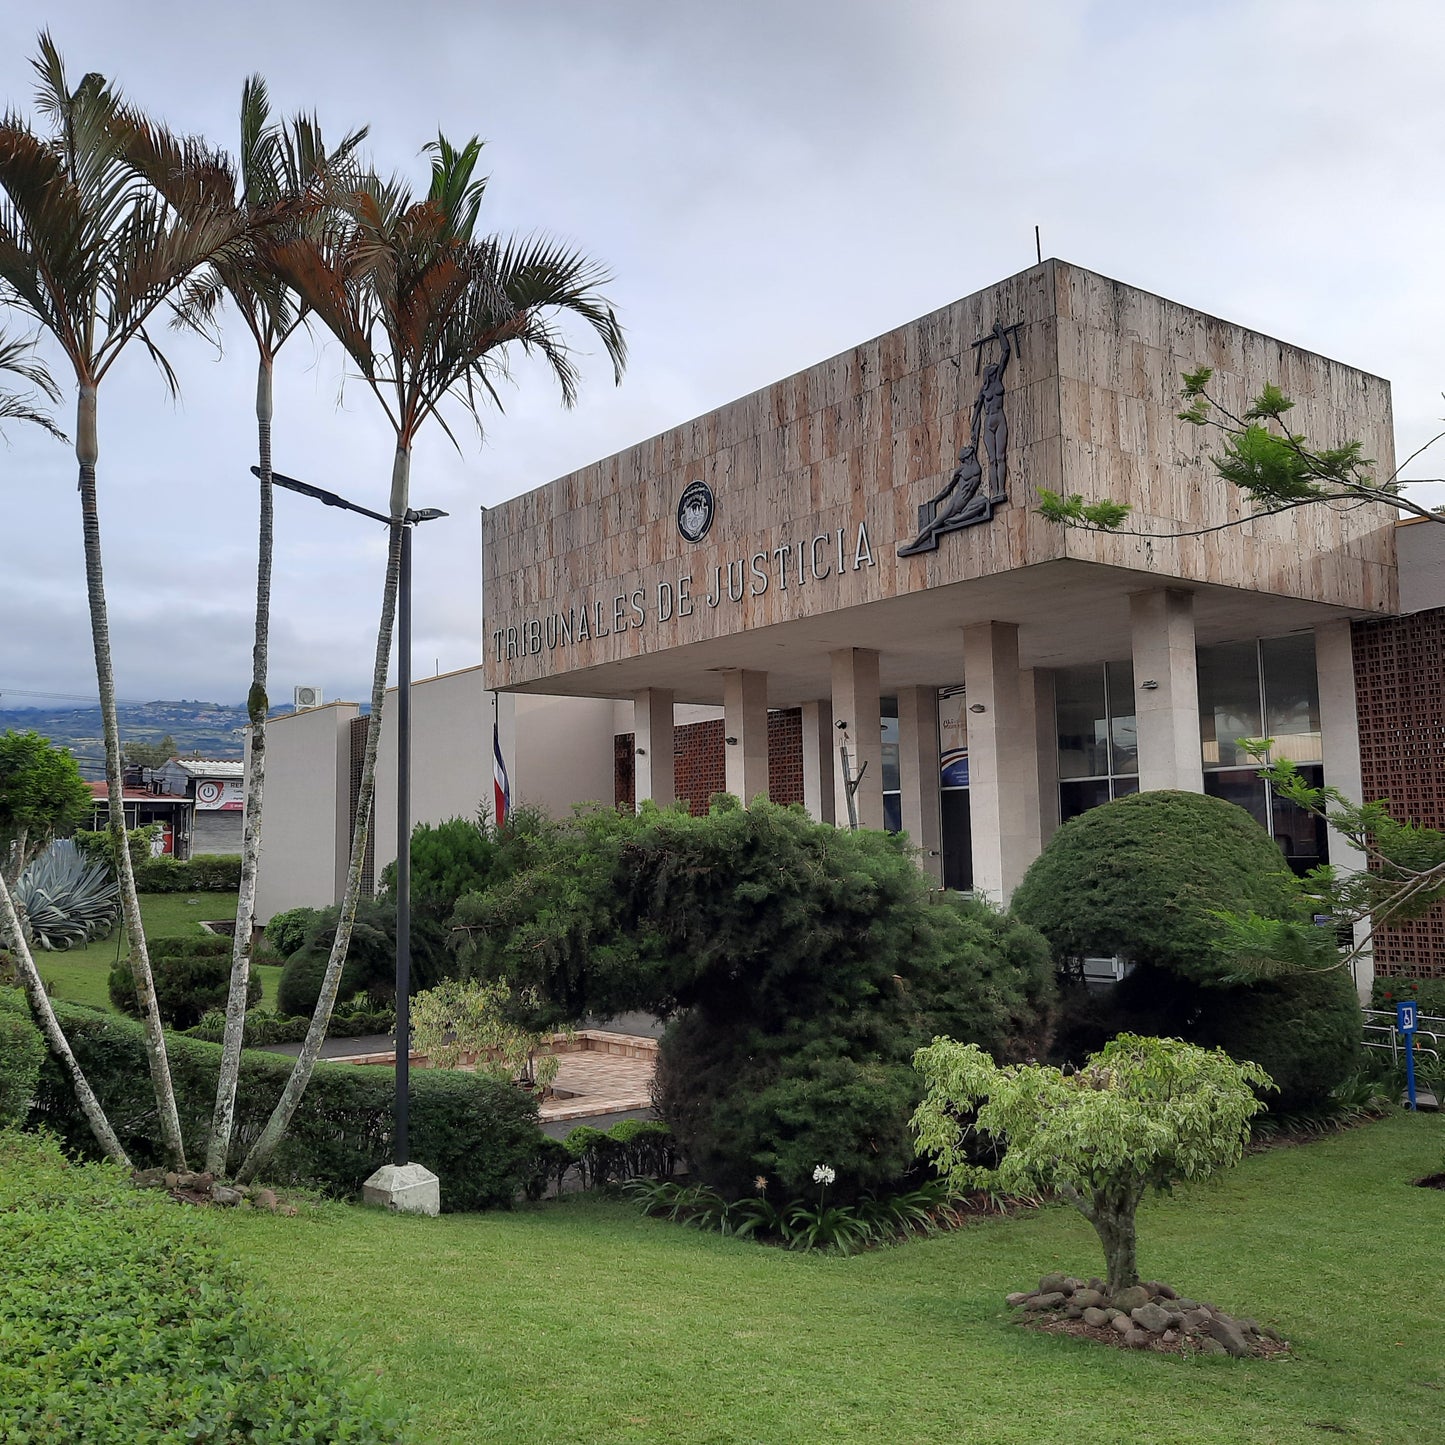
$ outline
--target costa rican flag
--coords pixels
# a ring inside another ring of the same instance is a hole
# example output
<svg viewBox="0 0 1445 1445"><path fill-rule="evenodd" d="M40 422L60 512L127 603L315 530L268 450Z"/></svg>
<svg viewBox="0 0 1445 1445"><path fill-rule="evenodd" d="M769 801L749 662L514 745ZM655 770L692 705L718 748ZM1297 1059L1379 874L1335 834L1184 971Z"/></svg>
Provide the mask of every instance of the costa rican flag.
<svg viewBox="0 0 1445 1445"><path fill-rule="evenodd" d="M501 827L506 823L510 810L510 792L509 781L500 745L498 724L494 721L494 818L496 827Z"/></svg>

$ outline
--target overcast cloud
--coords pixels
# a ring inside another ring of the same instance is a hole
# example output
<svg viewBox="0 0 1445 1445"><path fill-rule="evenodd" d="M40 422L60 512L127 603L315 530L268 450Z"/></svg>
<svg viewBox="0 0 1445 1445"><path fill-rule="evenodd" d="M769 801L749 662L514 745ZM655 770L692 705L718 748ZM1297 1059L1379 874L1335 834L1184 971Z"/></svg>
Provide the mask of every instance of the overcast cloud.
<svg viewBox="0 0 1445 1445"><path fill-rule="evenodd" d="M1423 1L1259 0L1255 3L863 0L615 0L208 5L106 2L6 7L0 99L29 111L35 28L50 25L73 77L100 69L171 126L232 146L243 78L264 73L277 110L316 109L330 136L367 122L376 166L425 177L419 147L437 132L485 137L489 228L551 231L608 263L632 358L621 389L593 356L579 407L565 413L546 378L522 365L482 444L459 424L460 455L434 430L415 451L413 502L452 514L417 533L416 671L450 670L480 661L478 511L1027 267L1040 224L1045 251L1391 378L1401 456L1440 429L1445 280L1441 280L1444 9ZM249 679L254 575L254 358L235 326L224 358L183 337L169 343L185 393L176 406L138 351L101 388L99 478L118 689L123 698L243 699ZM94 695L72 453L14 425L0 454L0 695L5 706ZM329 697L366 695L384 558L379 526L279 495L271 694L286 701L294 683L319 684ZM275 466L384 511L392 438L371 395L344 375L336 347L300 335L281 354L276 387ZM1445 475L1445 455L1426 455L1413 475Z"/></svg>

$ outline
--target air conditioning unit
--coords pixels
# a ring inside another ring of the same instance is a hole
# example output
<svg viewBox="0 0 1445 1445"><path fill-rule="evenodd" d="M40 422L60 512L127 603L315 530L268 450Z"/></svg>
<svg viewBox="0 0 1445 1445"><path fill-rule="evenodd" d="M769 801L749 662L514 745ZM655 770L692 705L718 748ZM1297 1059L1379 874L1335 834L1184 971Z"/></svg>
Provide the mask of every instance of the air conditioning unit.
<svg viewBox="0 0 1445 1445"><path fill-rule="evenodd" d="M313 686L295 686L294 691L294 706L298 710L320 707L324 700L321 688Z"/></svg>

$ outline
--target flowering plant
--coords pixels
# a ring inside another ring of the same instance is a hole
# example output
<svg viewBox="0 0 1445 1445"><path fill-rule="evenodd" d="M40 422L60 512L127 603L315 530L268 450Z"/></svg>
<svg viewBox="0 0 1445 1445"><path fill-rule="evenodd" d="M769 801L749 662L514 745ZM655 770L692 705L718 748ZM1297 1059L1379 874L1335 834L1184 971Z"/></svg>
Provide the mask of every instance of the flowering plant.
<svg viewBox="0 0 1445 1445"><path fill-rule="evenodd" d="M813 1181L826 1187L832 1185L836 1179L836 1172L831 1166L824 1164L818 1164L813 1171Z"/></svg>

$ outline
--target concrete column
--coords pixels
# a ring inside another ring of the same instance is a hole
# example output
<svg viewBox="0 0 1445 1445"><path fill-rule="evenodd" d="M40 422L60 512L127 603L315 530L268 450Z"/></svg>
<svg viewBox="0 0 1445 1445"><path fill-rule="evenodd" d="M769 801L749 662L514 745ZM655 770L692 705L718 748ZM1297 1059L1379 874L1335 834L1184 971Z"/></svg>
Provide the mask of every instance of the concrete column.
<svg viewBox="0 0 1445 1445"><path fill-rule="evenodd" d="M638 806L647 798L664 807L675 801L673 692L669 689L646 689L634 694L635 799Z"/></svg>
<svg viewBox="0 0 1445 1445"><path fill-rule="evenodd" d="M803 703L801 708L804 796L804 807L810 817L820 822L835 823L835 803L834 780L836 769L837 734L834 725L831 701L812 701Z"/></svg>
<svg viewBox="0 0 1445 1445"><path fill-rule="evenodd" d="M1035 751L1037 762L1039 840L1039 852L1046 846L1060 825L1060 814L1055 676L1050 669L1033 669L1026 673L1025 693L1032 687L1035 733Z"/></svg>
<svg viewBox="0 0 1445 1445"><path fill-rule="evenodd" d="M1314 629L1324 780L1355 804L1363 802L1351 624L1347 618L1319 624ZM1328 833L1329 863L1347 872L1364 871L1367 861L1363 852L1331 828ZM1353 975L1362 1003L1368 1002L1374 977L1373 955L1367 949L1356 962ZM1363 919L1355 928L1357 947L1369 937L1369 922Z"/></svg>
<svg viewBox="0 0 1445 1445"><path fill-rule="evenodd" d="M881 722L879 687L879 654L870 649L842 649L831 653L832 707L835 723L833 745L835 763L839 762L838 745L846 741L853 779L862 779L853 797L859 826L876 829L883 828ZM835 820L838 826L847 826L849 818L847 790L840 765L835 768Z"/></svg>
<svg viewBox="0 0 1445 1445"><path fill-rule="evenodd" d="M921 851L920 863L942 885L940 773L937 706L937 689L932 687L901 688L898 695L901 814L903 830Z"/></svg>
<svg viewBox="0 0 1445 1445"><path fill-rule="evenodd" d="M1038 825L1037 751L1032 703L1026 711L1023 681L1018 663L1018 629L1014 623L984 622L962 629L968 731L971 833L975 893L997 904L1005 904L1037 851Z"/></svg>
<svg viewBox="0 0 1445 1445"><path fill-rule="evenodd" d="M1198 689L1192 593L1161 587L1130 595L1130 605L1140 790L1173 789L1203 793Z"/></svg>
<svg viewBox="0 0 1445 1445"><path fill-rule="evenodd" d="M769 791L767 673L759 671L735 670L724 675L725 778L727 791L740 799L746 807L760 794L766 799Z"/></svg>

